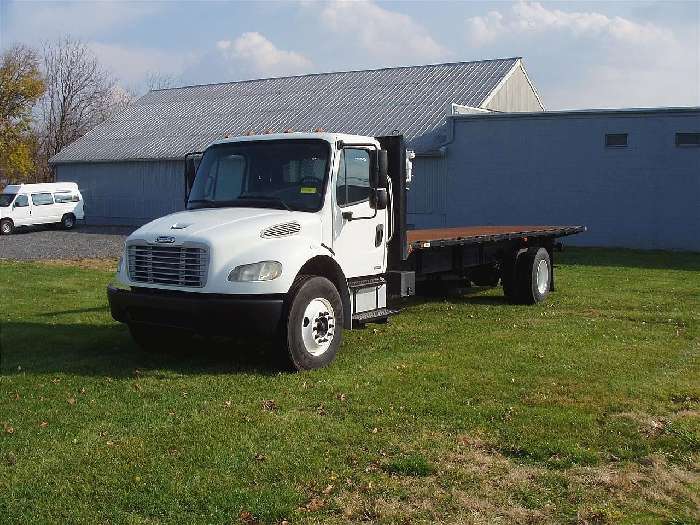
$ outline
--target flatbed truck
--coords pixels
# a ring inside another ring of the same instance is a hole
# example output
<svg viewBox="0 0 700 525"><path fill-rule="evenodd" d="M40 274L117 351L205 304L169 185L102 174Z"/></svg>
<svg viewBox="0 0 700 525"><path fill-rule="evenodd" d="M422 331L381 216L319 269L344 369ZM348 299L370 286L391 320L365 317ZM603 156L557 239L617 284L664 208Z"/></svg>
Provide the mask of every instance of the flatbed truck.
<svg viewBox="0 0 700 525"><path fill-rule="evenodd" d="M473 226L433 229L407 228L407 197L412 169L402 135L372 137L320 132L308 133L291 132L226 138L185 157L185 210L152 221L132 233L126 241L115 280L107 289L112 318L127 324L135 341L144 348L165 348L185 342L192 336L234 335L260 333L277 338L281 354L292 369L303 370L325 366L335 358L344 330L386 320L397 311L391 308L396 299L424 292L444 293L461 286L502 286L507 300L530 305L542 301L554 288L554 257L558 238L585 231L584 226Z"/></svg>

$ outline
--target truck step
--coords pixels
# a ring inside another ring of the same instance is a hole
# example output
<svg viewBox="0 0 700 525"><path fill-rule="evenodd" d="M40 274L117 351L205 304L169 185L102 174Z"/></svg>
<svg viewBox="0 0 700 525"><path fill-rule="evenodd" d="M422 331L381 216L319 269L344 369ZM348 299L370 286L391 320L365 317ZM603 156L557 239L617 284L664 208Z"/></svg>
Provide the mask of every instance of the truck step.
<svg viewBox="0 0 700 525"><path fill-rule="evenodd" d="M380 308L374 310L353 314L352 318L353 324L363 325L367 323L379 323L386 322L390 316L400 312L397 310L386 308Z"/></svg>

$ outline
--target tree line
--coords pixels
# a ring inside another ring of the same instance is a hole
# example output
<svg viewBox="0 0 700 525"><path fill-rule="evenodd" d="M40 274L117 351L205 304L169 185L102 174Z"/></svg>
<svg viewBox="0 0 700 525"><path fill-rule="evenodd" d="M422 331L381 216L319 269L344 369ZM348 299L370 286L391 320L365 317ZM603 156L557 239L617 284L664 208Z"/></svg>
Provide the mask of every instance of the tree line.
<svg viewBox="0 0 700 525"><path fill-rule="evenodd" d="M55 41L47 42L38 50L22 44L15 44L4 51L0 58L0 187L7 183L52 181L53 176L48 160L63 148L133 102L135 95L119 86L114 76L102 65L86 44L67 35ZM151 73L145 83L151 89L171 87L174 82L172 77Z"/></svg>

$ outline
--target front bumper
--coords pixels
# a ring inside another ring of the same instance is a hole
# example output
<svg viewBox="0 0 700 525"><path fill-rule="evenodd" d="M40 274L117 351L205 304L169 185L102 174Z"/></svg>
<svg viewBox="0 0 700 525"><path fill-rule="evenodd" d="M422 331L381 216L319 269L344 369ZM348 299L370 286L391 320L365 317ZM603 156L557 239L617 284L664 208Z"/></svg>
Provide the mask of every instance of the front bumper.
<svg viewBox="0 0 700 525"><path fill-rule="evenodd" d="M147 324L184 329L204 335L223 335L234 336L253 332L271 334L276 333L280 325L284 304L283 295L270 295L252 296L211 294L156 290L143 288L122 289L109 285L107 291L112 316L117 322Z"/></svg>

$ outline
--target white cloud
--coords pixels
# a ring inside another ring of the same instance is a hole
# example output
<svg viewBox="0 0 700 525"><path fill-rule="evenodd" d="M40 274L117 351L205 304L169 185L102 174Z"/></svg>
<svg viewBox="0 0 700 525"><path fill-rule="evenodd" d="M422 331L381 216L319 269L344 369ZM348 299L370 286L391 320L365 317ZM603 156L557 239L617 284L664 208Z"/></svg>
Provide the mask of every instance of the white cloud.
<svg viewBox="0 0 700 525"><path fill-rule="evenodd" d="M664 105L695 105L700 103L700 60L698 46L690 44L669 28L650 22L639 22L618 16L611 16L598 12L564 11L560 9L550 9L537 2L522 2L514 3L507 9L491 11L482 16L466 18L466 38L468 43L487 52L491 48L515 50L520 55L527 49L533 49L532 55L546 57L546 63L542 65L542 75L550 81L539 86L545 104L552 109L566 107L634 107ZM698 43L698 33L695 27L694 40Z"/></svg>
<svg viewBox="0 0 700 525"><path fill-rule="evenodd" d="M311 9L320 10L320 16L323 23L328 25L335 35L344 35L354 45L358 45L366 52L375 54L392 65L399 63L422 63L440 60L450 55L448 51L435 41L423 27L407 15L386 9L370 1L364 0L358 1L336 0L326 4L312 4Z"/></svg>
<svg viewBox="0 0 700 525"><path fill-rule="evenodd" d="M658 27L651 23L641 24L619 17L612 17L596 12L569 12L556 9L548 9L538 2L517 2L505 15L498 11L491 11L487 15L471 17L466 20L468 37L471 43L477 46L487 44L504 35L521 34L538 34L554 31L563 31L575 37L606 38L622 43L631 44L643 43L649 40L673 40L673 35L671 31Z"/></svg>
<svg viewBox="0 0 700 525"><path fill-rule="evenodd" d="M258 76L279 76L305 73L311 71L314 67L312 61L300 53L279 49L269 40L259 33L255 32L245 32L234 40L221 40L217 42L216 46L219 53L229 65L230 69L235 70L239 75Z"/></svg>

